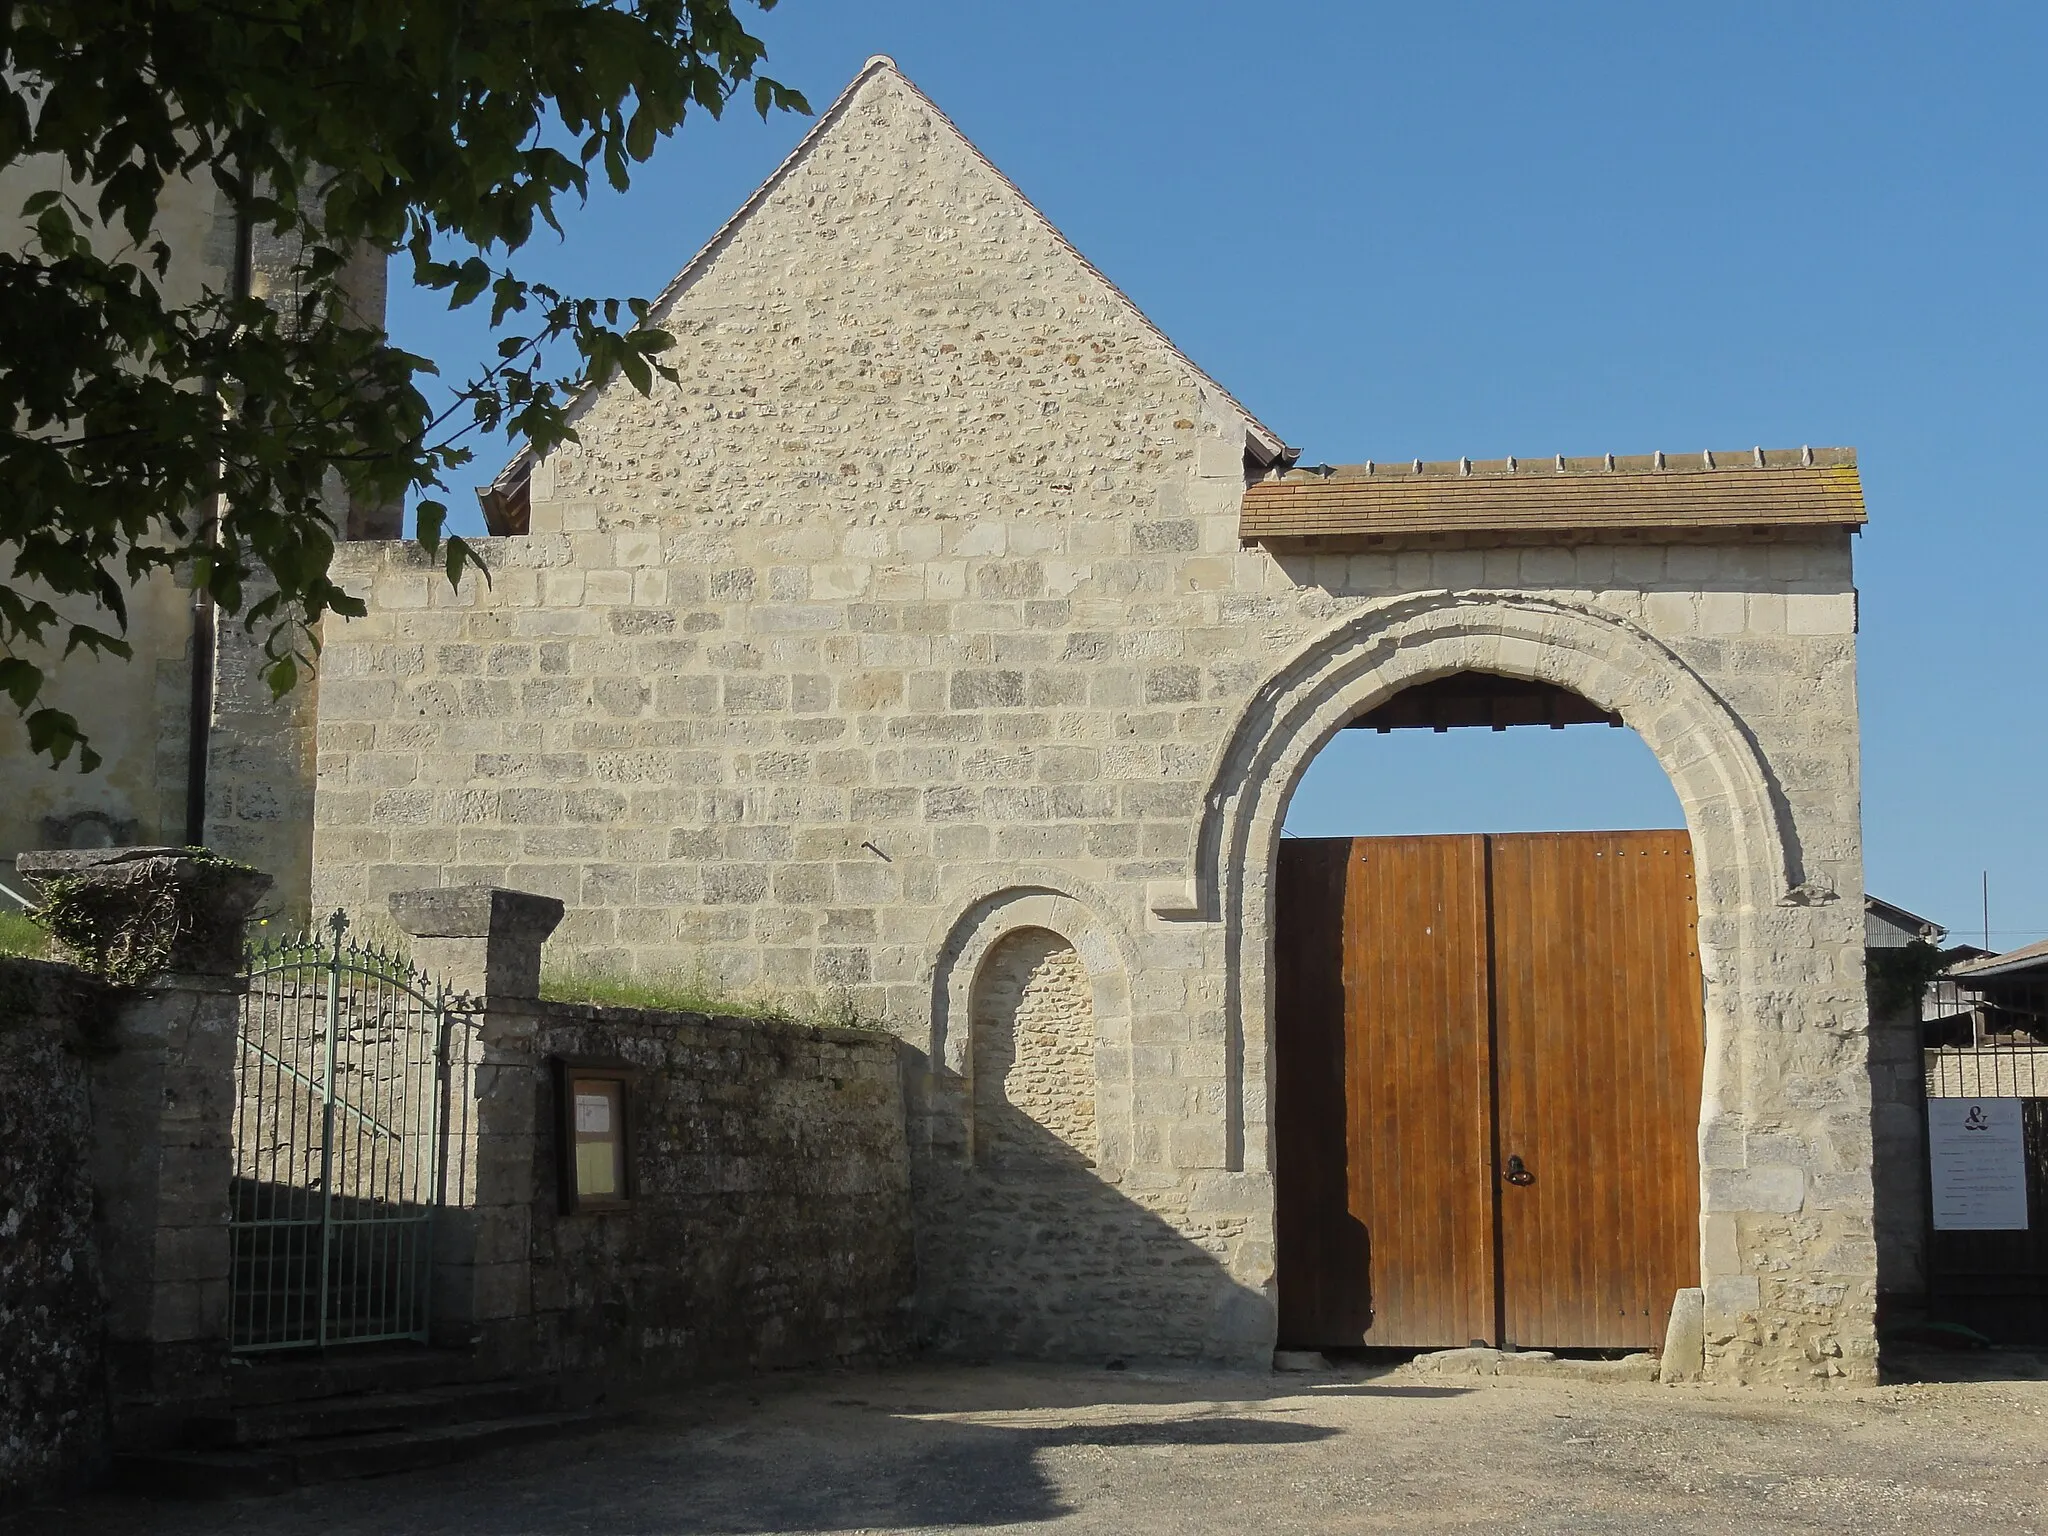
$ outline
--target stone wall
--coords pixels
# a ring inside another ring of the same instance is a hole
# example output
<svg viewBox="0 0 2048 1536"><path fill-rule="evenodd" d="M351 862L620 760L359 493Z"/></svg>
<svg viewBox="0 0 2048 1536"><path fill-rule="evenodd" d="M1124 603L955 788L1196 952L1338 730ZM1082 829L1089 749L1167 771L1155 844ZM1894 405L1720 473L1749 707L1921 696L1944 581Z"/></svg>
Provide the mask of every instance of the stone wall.
<svg viewBox="0 0 2048 1536"><path fill-rule="evenodd" d="M1870 1036L1874 1211L1879 1297L1886 1307L1911 1310L1924 1304L1927 1290L1927 1250L1930 1223L1928 1154L1925 1133L1926 1068L1918 1003L1880 1011L1873 997Z"/></svg>
<svg viewBox="0 0 2048 1536"><path fill-rule="evenodd" d="M496 580L453 594L403 546L349 546L336 569L371 612L329 636L322 690L316 839L318 902L369 910L396 888L478 882L561 897L560 961L630 973L702 967L735 984L846 988L919 1053L910 1097L927 1320L968 1351L1095 1349L1256 1359L1272 1346L1270 871L1292 786L1337 728L1405 685L1466 668L1558 683L1636 727L1674 779L1697 850L1708 1017L1701 1244L1713 1368L1727 1378L1870 1376L1874 1265L1861 937L1854 589L1845 531L1553 539L1422 536L1345 553L1279 555L1238 544L1245 479L1277 441L1146 322L890 66L876 64L661 300L680 385L600 391L578 408L579 438L533 468L531 535L483 543ZM970 990L982 958L1025 914L1083 956L1093 1003L1095 1164L1058 1192L1012 1188L974 1156Z"/></svg>
<svg viewBox="0 0 2048 1536"><path fill-rule="evenodd" d="M1119 1191L1097 1173L1097 1055L1101 1031L1088 963L1072 942L1048 927L1020 926L1001 933L971 970L963 1097L971 1106L970 1122L952 1142L964 1155L929 1156L919 1164L920 1338L930 1349L973 1357L1012 1352L1059 1358L1103 1360L1241 1359L1244 1319L1257 1314L1260 1300L1233 1282L1227 1262L1250 1224L1237 1216L1206 1214L1178 1188L1140 1200ZM1012 915L1021 923L1038 917L1074 929L1074 914L1042 900ZM1141 1297L1152 1315L1140 1321L1132 1305Z"/></svg>
<svg viewBox="0 0 2048 1536"><path fill-rule="evenodd" d="M550 1366L617 1379L663 1380L715 1372L882 1358L901 1352L909 1338L913 1256L898 1044L886 1034L730 1018L545 1004L535 1043L539 1055L618 1060L636 1067L630 1113L636 1197L626 1210L570 1215L560 1209L552 1081L543 1074L532 1230L532 1287L539 1359Z"/></svg>
<svg viewBox="0 0 2048 1536"><path fill-rule="evenodd" d="M37 659L50 675L46 701L75 714L105 761L91 776L78 773L75 762L53 771L29 751L25 732L11 708L0 709L0 863L11 869L15 855L29 849L183 841L191 621L189 592L170 576L159 572L127 593L132 660L54 650ZM206 288L224 286L232 251L231 224L222 217L220 193L204 176L168 185L152 235L168 243L173 256L161 284L170 303L191 303ZM32 236L20 205L33 191L62 189L81 194L55 156L0 167L0 250L22 251Z"/></svg>
<svg viewBox="0 0 2048 1536"><path fill-rule="evenodd" d="M55 769L29 750L27 736L11 705L0 710L0 869L10 871L19 852L50 847L86 847L183 841L189 706L190 592L160 572L127 592L132 659L94 657L84 652L45 658L48 702L73 713L105 761L90 775L79 772L75 759Z"/></svg>
<svg viewBox="0 0 2048 1536"><path fill-rule="evenodd" d="M100 1469L107 1455L108 1415L102 1343L103 1312L89 1170L91 1125L86 1054L95 1048L107 1003L97 987L69 966L0 956L0 1202L0 1405L0 1502L76 1485Z"/></svg>
<svg viewBox="0 0 2048 1536"><path fill-rule="evenodd" d="M54 771L28 749L26 733L12 709L0 709L0 865L26 850L187 842L194 613L189 573L156 572L125 593L132 659L61 653L61 644L36 659L50 676L45 701L75 714L104 762L95 773L80 774L74 761ZM314 720L318 686L309 679L280 701L263 679L263 637L229 620L212 625L217 652L203 843L272 876L274 910L303 924L311 881ZM169 183L151 234L172 252L162 285L166 301L182 306L229 285L234 261L236 221L209 175ZM32 234L20 205L32 192L63 189L84 196L53 156L0 166L0 252L24 250ZM260 228L253 238L252 294L282 306L293 299L284 282L297 250ZM368 252L352 263L344 279L358 317L381 325L386 305L385 258ZM401 527L397 509L347 506L337 490L330 506L343 537L395 536ZM87 612L70 599L55 606L68 617ZM246 595L252 605L264 595L255 580Z"/></svg>
<svg viewBox="0 0 2048 1536"><path fill-rule="evenodd" d="M1029 930L1009 935L986 960L976 983L972 1020L973 1044L974 1143L977 1160L990 1164L1047 1157L1092 1164L1095 1156L1095 1028L1087 974L1079 955L1064 938L1045 930Z"/></svg>

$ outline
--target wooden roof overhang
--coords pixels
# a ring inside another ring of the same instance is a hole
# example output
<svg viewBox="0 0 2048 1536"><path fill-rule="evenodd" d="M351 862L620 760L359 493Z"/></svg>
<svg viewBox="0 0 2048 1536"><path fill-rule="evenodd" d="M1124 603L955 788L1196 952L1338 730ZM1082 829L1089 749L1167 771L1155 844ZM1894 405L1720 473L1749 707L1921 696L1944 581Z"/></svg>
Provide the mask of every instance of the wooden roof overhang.
<svg viewBox="0 0 2048 1536"><path fill-rule="evenodd" d="M1457 673L1406 688L1346 724L1346 728L1374 730L1382 734L1398 729L1427 729L1440 734L1452 729L1480 727L1500 732L1516 726L1544 726L1557 731L1576 724L1602 724L1619 729L1625 724L1618 713L1604 710L1568 689L1545 682L1469 671Z"/></svg>
<svg viewBox="0 0 2048 1536"><path fill-rule="evenodd" d="M1241 507L1240 542L1299 548L1336 547L1423 535L1562 535L1773 531L1803 528L1860 528L1867 520L1854 449L1808 449L1602 458L1380 463L1292 470L1248 485Z"/></svg>

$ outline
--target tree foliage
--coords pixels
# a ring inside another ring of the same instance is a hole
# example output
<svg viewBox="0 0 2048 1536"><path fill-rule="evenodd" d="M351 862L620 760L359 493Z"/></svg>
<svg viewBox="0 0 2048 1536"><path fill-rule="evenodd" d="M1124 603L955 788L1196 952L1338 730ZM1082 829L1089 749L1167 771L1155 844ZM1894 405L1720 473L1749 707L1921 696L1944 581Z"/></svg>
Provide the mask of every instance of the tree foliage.
<svg viewBox="0 0 2048 1536"><path fill-rule="evenodd" d="M739 92L760 112L809 109L797 92L755 71L765 52L727 0L20 0L0 10L0 168L44 156L64 171L26 199L29 240L0 258L0 686L24 719L32 748L53 762L97 763L75 719L45 699L50 655L78 651L127 655L125 590L156 569L187 569L218 606L264 637L271 687L286 691L313 657L318 620L363 609L328 577L342 501L379 505L442 488L476 431L510 430L543 450L574 436L565 415L579 384L620 374L647 391L669 338L646 323L646 303L576 296L519 277L510 259L599 173L617 189L692 109L717 116ZM433 364L397 348L349 306L349 261L364 250L398 257L396 276L446 294L451 308L488 302L497 363L458 388L454 406L436 412L419 386ZM157 230L168 189L201 177L290 260L265 296L237 296L232 281L181 300L166 281L174 255ZM482 561L462 539L442 536L447 508L429 494L418 502L418 538L456 580Z"/></svg>

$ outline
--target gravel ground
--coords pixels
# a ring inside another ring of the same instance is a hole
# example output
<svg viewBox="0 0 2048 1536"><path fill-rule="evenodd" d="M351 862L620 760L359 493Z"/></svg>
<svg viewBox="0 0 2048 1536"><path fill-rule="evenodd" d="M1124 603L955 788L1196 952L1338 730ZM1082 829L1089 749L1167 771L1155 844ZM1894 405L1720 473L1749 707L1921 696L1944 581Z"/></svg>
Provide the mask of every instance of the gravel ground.
<svg viewBox="0 0 2048 1536"><path fill-rule="evenodd" d="M488 1533L719 1533L1026 1531L1096 1533L1428 1531L1575 1532L2040 1532L2048 1529L2048 1386L2036 1362L1977 1359L1978 1377L1821 1394L1511 1380L1445 1384L1363 1367L1284 1377L1040 1367L913 1367L870 1373L804 1373L729 1384L664 1399L628 1428L445 1468L232 1503L182 1504L92 1497L28 1512L4 1523L24 1536L195 1536L205 1533Z"/></svg>

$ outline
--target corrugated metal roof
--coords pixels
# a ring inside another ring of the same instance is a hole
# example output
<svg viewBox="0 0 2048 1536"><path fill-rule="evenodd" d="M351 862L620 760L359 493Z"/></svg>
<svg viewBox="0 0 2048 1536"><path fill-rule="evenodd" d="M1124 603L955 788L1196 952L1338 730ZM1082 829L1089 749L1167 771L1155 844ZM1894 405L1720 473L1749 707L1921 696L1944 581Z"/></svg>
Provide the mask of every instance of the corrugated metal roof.
<svg viewBox="0 0 2048 1536"><path fill-rule="evenodd" d="M1985 959L1963 963L1952 967L1948 974L1958 980L1972 981L2036 970L2048 970L2048 938L2033 944Z"/></svg>
<svg viewBox="0 0 2048 1536"><path fill-rule="evenodd" d="M1866 893L1865 908L1867 914L1876 915L1902 929L1918 931L1921 937L1933 939L1945 936L1947 930L1942 925L1894 904Z"/></svg>
<svg viewBox="0 0 2048 1536"><path fill-rule="evenodd" d="M1621 457L1381 462L1294 471L1251 484L1242 502L1240 534L1243 541L1429 533L1798 526L1860 527L1867 518L1853 449L1834 448Z"/></svg>

